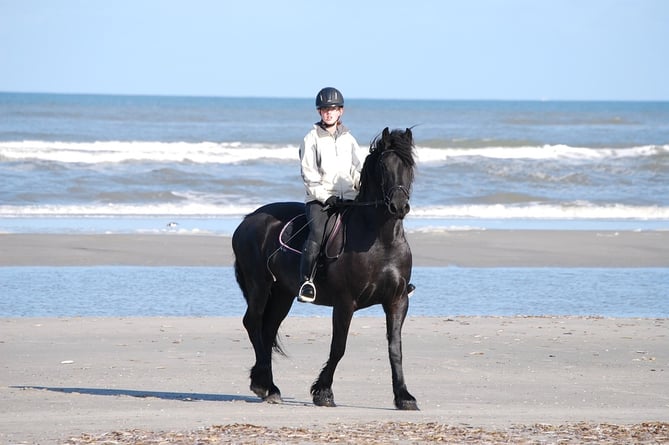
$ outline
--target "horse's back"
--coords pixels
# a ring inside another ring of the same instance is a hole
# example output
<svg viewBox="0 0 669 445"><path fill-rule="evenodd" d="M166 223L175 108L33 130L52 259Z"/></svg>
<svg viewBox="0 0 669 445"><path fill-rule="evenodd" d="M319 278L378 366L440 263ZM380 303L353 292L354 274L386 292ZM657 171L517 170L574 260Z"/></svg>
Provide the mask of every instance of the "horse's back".
<svg viewBox="0 0 669 445"><path fill-rule="evenodd" d="M243 231L257 228L258 224L279 223L286 223L297 215L304 213L305 205L299 202L277 202L264 205L258 208L251 213L246 215L233 234L233 239L240 236Z"/></svg>
<svg viewBox="0 0 669 445"><path fill-rule="evenodd" d="M305 204L300 202L276 202L264 205L245 217L245 219L260 217L282 222L287 222L295 216L304 213L305 209Z"/></svg>
<svg viewBox="0 0 669 445"><path fill-rule="evenodd" d="M278 237L278 231L297 215L304 214L304 204L299 202L278 202L265 205L246 215L235 231L232 238L232 246L236 256L243 252L248 252L248 249L266 244L269 237Z"/></svg>

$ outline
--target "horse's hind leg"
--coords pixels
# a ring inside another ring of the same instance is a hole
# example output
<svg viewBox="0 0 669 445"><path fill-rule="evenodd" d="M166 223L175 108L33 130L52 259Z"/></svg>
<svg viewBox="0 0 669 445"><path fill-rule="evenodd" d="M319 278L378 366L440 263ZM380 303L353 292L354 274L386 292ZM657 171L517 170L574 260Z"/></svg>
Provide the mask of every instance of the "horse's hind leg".
<svg viewBox="0 0 669 445"><path fill-rule="evenodd" d="M282 403L280 389L274 384L272 366L272 349L282 352L277 343L277 333L280 325L288 313L292 304L293 298L291 294L282 294L276 290L276 286L269 285L256 290L256 296L264 295L262 298L248 298L248 307L243 321L251 342L254 348L256 359L255 365L251 369L250 377L251 381L250 388L254 393L264 400L270 403Z"/></svg>
<svg viewBox="0 0 669 445"><path fill-rule="evenodd" d="M248 306L243 319L243 323L253 347L255 355L255 363L250 372L250 389L257 395L263 399L267 399L270 394L276 394L280 393L274 384L272 379L271 358L273 340L267 341L264 334L264 315L270 291L270 284L265 284L247 283L244 291Z"/></svg>
<svg viewBox="0 0 669 445"><path fill-rule="evenodd" d="M262 336L264 345L271 345L271 348L282 354L284 354L278 342L277 336L280 325L287 315L293 303L294 297L291 293L283 293L279 292L275 283L265 309L263 316L263 331ZM263 399L270 403L282 403L280 391L273 381L273 375L271 359L268 365L268 373L270 381L268 393Z"/></svg>
<svg viewBox="0 0 669 445"><path fill-rule="evenodd" d="M244 319L244 325L254 349L255 355L255 363L250 372L250 389L258 396L264 399L268 396L272 384L271 371L266 363L271 362L271 350L265 347L262 340L260 318L249 309L247 309Z"/></svg>

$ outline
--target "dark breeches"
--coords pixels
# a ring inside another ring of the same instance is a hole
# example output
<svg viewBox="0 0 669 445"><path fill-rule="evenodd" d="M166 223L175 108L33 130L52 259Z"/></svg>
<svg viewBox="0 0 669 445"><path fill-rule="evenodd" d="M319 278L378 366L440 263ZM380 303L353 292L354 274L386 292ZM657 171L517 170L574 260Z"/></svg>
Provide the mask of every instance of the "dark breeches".
<svg viewBox="0 0 669 445"><path fill-rule="evenodd" d="M306 203L305 212L306 217L309 224L309 235L307 241L316 243L321 246L324 236L325 227L328 219L328 212L323 211L324 205L318 201L311 201Z"/></svg>

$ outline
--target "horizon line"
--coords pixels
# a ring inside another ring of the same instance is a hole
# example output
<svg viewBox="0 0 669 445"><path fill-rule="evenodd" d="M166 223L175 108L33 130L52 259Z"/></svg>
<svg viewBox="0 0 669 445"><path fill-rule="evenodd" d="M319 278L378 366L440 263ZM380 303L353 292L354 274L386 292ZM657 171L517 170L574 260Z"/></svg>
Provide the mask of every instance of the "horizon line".
<svg viewBox="0 0 669 445"><path fill-rule="evenodd" d="M209 98L232 99L265 99L288 100L314 100L309 96L236 95L204 94L153 93L137 93L83 92L41 91L12 91L0 90L0 94L52 95L71 96L149 97L178 98ZM404 101L451 101L456 102L460 101L464 102L468 101L473 102L648 102L652 103L669 102L669 98L665 99L616 99L612 98L602 99L592 99L564 98L560 99L544 98L449 98L401 97L389 98L373 97L347 96L348 100Z"/></svg>

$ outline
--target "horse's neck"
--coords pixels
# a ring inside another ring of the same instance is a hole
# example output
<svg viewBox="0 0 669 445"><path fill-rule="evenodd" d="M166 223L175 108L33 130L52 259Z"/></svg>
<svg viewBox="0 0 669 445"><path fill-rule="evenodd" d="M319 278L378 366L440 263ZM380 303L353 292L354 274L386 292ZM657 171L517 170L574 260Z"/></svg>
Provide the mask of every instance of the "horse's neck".
<svg viewBox="0 0 669 445"><path fill-rule="evenodd" d="M397 218L388 218L381 226L379 230L379 237L381 241L385 244L395 244L399 239L404 240L404 234L403 221Z"/></svg>
<svg viewBox="0 0 669 445"><path fill-rule="evenodd" d="M364 227L366 232L372 237L383 244L393 244L399 238L404 238L403 221L389 215L385 208L378 207L364 208L361 212L357 213L351 221L355 227Z"/></svg>

